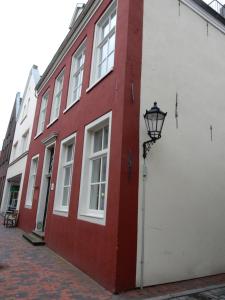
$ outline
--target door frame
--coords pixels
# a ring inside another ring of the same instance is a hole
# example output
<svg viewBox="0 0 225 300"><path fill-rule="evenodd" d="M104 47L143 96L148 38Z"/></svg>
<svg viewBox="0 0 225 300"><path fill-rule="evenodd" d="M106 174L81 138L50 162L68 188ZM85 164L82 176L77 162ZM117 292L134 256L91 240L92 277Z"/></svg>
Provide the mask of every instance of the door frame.
<svg viewBox="0 0 225 300"><path fill-rule="evenodd" d="M39 195L37 212L36 217L35 231L38 231L43 232L43 225L45 208L47 197L48 181L46 175L48 172L49 165L50 161L50 149L54 147L53 161L52 165L53 163L52 171L54 167L54 159L56 146L56 142L55 141L53 142L48 144L45 148L44 160L43 164L42 173L41 183ZM45 225L46 225L47 218L47 214L46 212ZM48 196L49 198L50 196L50 192ZM50 184L51 186L51 182L50 180ZM47 206L47 210L48 212L48 208Z"/></svg>

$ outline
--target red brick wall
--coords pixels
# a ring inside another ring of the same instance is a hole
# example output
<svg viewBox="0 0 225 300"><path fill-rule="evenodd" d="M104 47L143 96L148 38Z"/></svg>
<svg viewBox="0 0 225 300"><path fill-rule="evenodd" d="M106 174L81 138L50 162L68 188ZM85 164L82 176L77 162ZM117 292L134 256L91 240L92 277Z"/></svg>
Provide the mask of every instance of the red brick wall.
<svg viewBox="0 0 225 300"><path fill-rule="evenodd" d="M77 132L73 177L70 203L69 216L65 218L52 214L54 201L54 191L50 192L46 226L46 241L48 246L88 274L108 289L115 292L135 287L137 230L138 172L138 152L140 88L141 49L142 29L142 0L118 0L118 9L115 62L113 71L90 91L86 93L89 83L95 25L98 20L111 1L105 0L73 45L48 82L39 94L33 132L31 136L35 137L42 95L49 88L50 92L45 125L49 124L51 107L55 78L65 66L64 85L59 120L47 129L36 139L32 139L25 176L21 205L19 225L24 231L32 231L35 227L36 215L38 203L39 189L35 191L32 209L24 209L31 157L40 153L36 185L40 187L45 147L41 141L52 132L58 132L55 150L54 164L52 176L52 182L56 183L58 166L59 153L61 140L73 133ZM110 159L106 225L102 226L83 221L77 219L84 135L85 125L112 110L112 125ZM69 111L63 114L66 104L72 55L86 36L86 56L83 85L81 99ZM131 82L134 83L135 98L133 103L131 95ZM132 157L131 169L128 173L128 157Z"/></svg>

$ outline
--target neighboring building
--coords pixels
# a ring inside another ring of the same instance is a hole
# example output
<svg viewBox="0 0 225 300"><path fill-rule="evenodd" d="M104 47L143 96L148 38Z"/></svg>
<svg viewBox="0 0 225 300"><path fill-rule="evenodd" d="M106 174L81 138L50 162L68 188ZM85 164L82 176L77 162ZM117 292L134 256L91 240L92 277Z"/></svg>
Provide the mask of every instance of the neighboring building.
<svg viewBox="0 0 225 300"><path fill-rule="evenodd" d="M19 209L25 169L27 160L27 156L30 142L33 124L36 105L35 87L40 78L39 72L37 66L33 65L30 71L25 88L21 104L21 109L18 118L15 131L9 165L7 173L6 178L3 196L2 198L1 209L3 212L10 209Z"/></svg>
<svg viewBox="0 0 225 300"><path fill-rule="evenodd" d="M5 180L8 168L13 141L15 130L17 119L17 118L19 114L21 103L20 93L17 93L16 96L14 104L9 123L3 144L1 152L0 161L0 205L2 201L3 192L4 190Z"/></svg>
<svg viewBox="0 0 225 300"><path fill-rule="evenodd" d="M225 127L224 123L225 107L224 95L225 77L225 19L200 0L113 0L90 0L72 24L71 29L37 85L38 100L22 195L19 225L23 230L30 232L34 230L44 235L47 245L110 290L116 292L140 286L170 282L225 272L225 223L225 184ZM143 117L145 110L150 108L156 99L162 110L168 111L162 139L152 147L151 154L146 160L147 175L145 189L146 203L144 211L145 219L144 224L142 217L143 190L142 177L143 168L142 143L148 139Z"/></svg>

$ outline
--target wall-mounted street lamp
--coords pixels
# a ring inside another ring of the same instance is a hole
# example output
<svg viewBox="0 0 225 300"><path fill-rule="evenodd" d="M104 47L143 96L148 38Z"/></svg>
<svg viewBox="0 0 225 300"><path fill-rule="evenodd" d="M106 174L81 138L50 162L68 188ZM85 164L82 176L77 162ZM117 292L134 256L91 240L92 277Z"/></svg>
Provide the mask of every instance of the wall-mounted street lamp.
<svg viewBox="0 0 225 300"><path fill-rule="evenodd" d="M154 106L149 110L146 110L146 112L144 115L144 117L148 134L150 138L151 139L143 143L143 158L145 159L151 147L157 140L161 138L162 126L163 128L164 121L167 114L167 113L162 112L157 105L157 102L154 102Z"/></svg>

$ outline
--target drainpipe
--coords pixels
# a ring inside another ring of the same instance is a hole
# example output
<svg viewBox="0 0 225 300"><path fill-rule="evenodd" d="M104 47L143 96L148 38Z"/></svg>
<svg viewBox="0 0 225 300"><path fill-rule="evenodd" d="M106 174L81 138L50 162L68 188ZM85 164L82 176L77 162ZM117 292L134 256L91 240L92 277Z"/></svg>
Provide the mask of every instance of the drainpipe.
<svg viewBox="0 0 225 300"><path fill-rule="evenodd" d="M143 289L144 279L144 255L145 237L145 209L146 187L145 187L147 175L147 168L146 163L144 158L143 168L143 172L142 176L143 182L142 201L142 213L141 236L141 264L140 285L140 289Z"/></svg>

